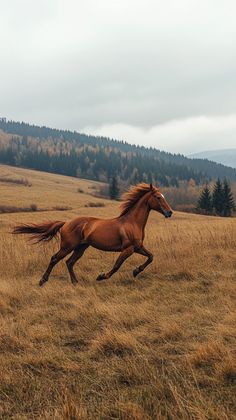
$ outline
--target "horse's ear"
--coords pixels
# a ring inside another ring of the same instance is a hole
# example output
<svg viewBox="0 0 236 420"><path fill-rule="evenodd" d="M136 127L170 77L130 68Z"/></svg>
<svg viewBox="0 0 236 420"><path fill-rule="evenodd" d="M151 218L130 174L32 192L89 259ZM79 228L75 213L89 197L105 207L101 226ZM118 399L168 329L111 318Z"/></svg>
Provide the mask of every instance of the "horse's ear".
<svg viewBox="0 0 236 420"><path fill-rule="evenodd" d="M151 182L150 184L150 190L152 191L153 190L153 186Z"/></svg>

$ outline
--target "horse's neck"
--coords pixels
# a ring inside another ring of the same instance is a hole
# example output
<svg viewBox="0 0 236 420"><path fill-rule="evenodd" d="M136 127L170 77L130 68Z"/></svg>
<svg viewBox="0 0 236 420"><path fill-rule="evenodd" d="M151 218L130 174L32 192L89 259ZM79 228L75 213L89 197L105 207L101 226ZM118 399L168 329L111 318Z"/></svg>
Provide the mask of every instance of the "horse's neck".
<svg viewBox="0 0 236 420"><path fill-rule="evenodd" d="M150 210L149 206L148 205L146 197L144 196L130 211L127 217L133 220L143 229L144 229L147 222Z"/></svg>

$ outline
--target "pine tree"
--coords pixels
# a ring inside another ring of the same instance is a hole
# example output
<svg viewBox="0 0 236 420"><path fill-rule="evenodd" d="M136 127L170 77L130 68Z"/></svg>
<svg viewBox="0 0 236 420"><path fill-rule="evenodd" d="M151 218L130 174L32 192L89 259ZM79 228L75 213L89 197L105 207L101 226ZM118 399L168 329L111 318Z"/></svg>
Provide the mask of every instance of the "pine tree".
<svg viewBox="0 0 236 420"><path fill-rule="evenodd" d="M114 200L118 199L119 195L119 191L118 182L116 176L113 176L111 179L109 187L109 192L110 198Z"/></svg>
<svg viewBox="0 0 236 420"><path fill-rule="evenodd" d="M226 178L225 178L223 182L223 202L224 206L223 211L223 216L227 217L231 216L233 210L234 211L235 209L235 204L233 195L231 191L230 185Z"/></svg>
<svg viewBox="0 0 236 420"><path fill-rule="evenodd" d="M202 191L198 201L198 209L202 210L207 214L211 214L213 209L212 203L212 199L210 190L209 189L207 184Z"/></svg>
<svg viewBox="0 0 236 420"><path fill-rule="evenodd" d="M221 182L219 178L218 179L216 182L214 187L212 199L213 207L214 208L217 215L223 215L224 207L223 191L223 187Z"/></svg>

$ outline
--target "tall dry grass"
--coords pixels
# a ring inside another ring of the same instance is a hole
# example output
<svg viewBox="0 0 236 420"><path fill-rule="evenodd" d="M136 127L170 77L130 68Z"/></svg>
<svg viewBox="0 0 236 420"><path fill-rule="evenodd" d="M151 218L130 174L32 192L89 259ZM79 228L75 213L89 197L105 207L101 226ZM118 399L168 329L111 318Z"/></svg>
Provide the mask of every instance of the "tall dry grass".
<svg viewBox="0 0 236 420"><path fill-rule="evenodd" d="M153 213L148 224L145 244L154 254L154 262L136 279L132 279L132 270L142 260L142 256L132 256L110 280L97 284L95 280L97 274L111 267L117 255L89 249L75 267L80 281L77 287L72 287L63 261L56 267L48 284L40 290L37 283L58 243L54 242L44 247L31 247L23 237L13 237L8 233L15 222L42 220L42 213L0 216L0 270L1 274L0 291L0 382L0 418L37 419L224 419L234 419L236 415L236 339L235 334L236 306L235 269L236 229L235 220L176 213L172 219L166 220L159 215ZM62 205L71 205L72 209L61 216L68 218L83 210L86 202L90 202L89 184L84 181L83 190L87 191L80 196L71 179L48 175L48 183L41 183L40 174L34 173L35 178L31 188L27 189L29 194L35 194L35 189L45 195L49 185L54 185L52 192L52 206L58 205L61 197ZM105 208L86 208L86 214L108 217L118 213L117 204L107 201ZM58 212L50 212L50 220L58 218Z"/></svg>

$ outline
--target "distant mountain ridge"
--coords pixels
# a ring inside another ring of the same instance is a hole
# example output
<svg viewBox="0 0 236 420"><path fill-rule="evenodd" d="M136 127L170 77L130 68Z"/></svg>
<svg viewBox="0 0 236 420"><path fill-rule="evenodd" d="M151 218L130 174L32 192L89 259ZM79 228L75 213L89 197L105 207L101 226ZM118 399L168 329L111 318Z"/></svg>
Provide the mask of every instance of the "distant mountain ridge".
<svg viewBox="0 0 236 420"><path fill-rule="evenodd" d="M234 168L236 168L236 148L231 148L233 149L223 149L217 150L205 151L197 153L192 154L188 156L190 158L207 159L211 161L215 162Z"/></svg>
<svg viewBox="0 0 236 420"><path fill-rule="evenodd" d="M170 185L177 186L179 181L188 181L192 178L197 183L202 183L212 179L226 177L232 181L236 181L236 169L203 159L192 159L179 154L173 154L156 149L133 145L126 142L107 138L82 134L75 131L55 129L33 125L22 122L9 121L5 118L0 118L0 128L8 140L0 141L0 163L2 163L45 171L103 181L107 182L112 176L117 175L125 182L136 183L141 181L154 182L166 186Z"/></svg>

